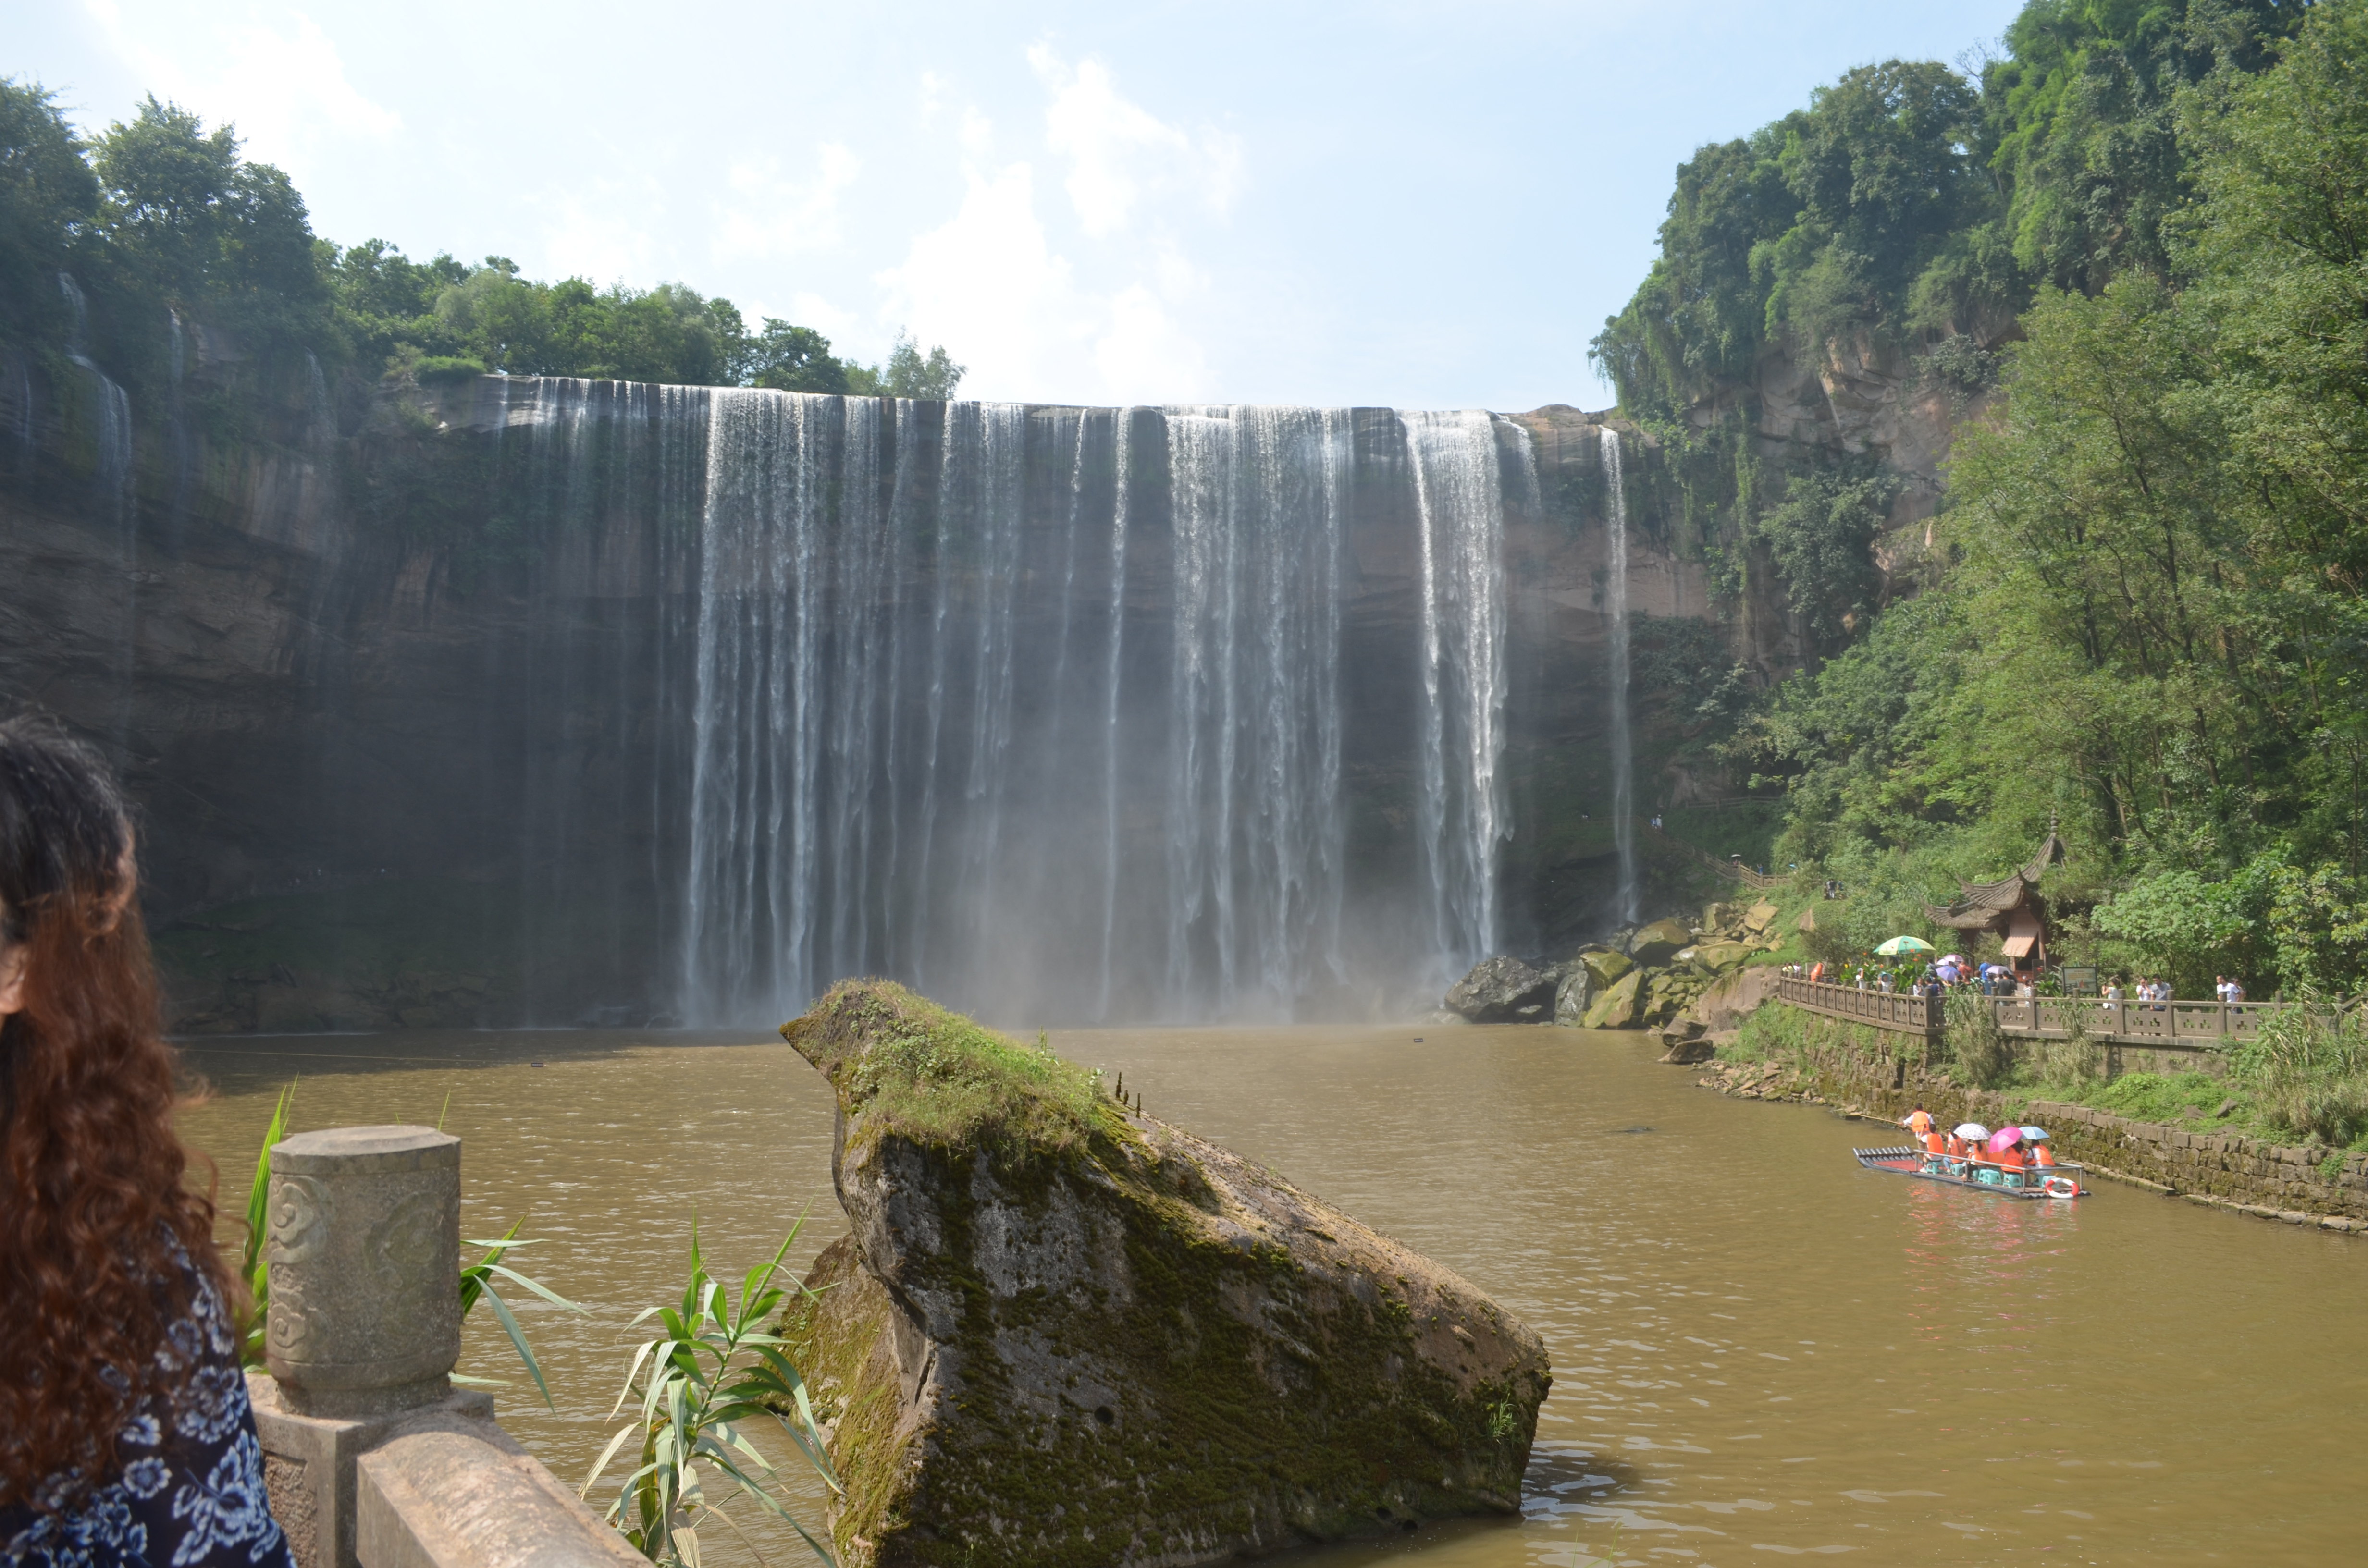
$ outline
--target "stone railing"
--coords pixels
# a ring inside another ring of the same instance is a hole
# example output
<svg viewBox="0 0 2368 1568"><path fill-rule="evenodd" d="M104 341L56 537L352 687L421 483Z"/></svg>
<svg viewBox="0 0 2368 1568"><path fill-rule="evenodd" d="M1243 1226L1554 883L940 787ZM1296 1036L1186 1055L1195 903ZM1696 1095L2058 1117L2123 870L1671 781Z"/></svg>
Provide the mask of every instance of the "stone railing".
<svg viewBox="0 0 2368 1568"><path fill-rule="evenodd" d="M461 1347L458 1293L460 1140L420 1127L354 1127L301 1134L273 1147L266 1256L270 1267L266 1374L248 1374L272 1508L303 1568L646 1568L645 1561L495 1423L490 1395L452 1389L449 1376Z"/></svg>
<svg viewBox="0 0 2368 1568"><path fill-rule="evenodd" d="M2218 1053L2256 1037L2264 1023L2297 1004L2108 1001L2094 997L1975 997L1991 1010L2000 1033L2013 1039L2066 1040L2078 1036L2112 1048L2140 1048L2192 1061L2192 1053ZM1807 1011L1937 1040L1943 1023L1945 1004L1938 999L1875 992L1787 977L1777 982L1776 997Z"/></svg>
<svg viewBox="0 0 2368 1568"><path fill-rule="evenodd" d="M1786 976L1777 982L1776 998L1806 1010L1896 1032L1914 1034L1930 1040L1939 1037L1944 1009L1939 1001L1919 996L1841 986Z"/></svg>

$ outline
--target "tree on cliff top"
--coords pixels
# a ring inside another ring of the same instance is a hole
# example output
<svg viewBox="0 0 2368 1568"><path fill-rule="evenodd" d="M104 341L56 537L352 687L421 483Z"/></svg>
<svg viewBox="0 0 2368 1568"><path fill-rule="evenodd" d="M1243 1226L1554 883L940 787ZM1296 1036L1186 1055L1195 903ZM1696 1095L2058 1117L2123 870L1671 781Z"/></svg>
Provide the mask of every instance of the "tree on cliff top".
<svg viewBox="0 0 2368 1568"><path fill-rule="evenodd" d="M54 275L73 267L76 240L98 210L99 186L51 93L34 85L0 77L0 332L17 344L58 335L67 325L67 306Z"/></svg>
<svg viewBox="0 0 2368 1568"><path fill-rule="evenodd" d="M229 332L240 370L216 367L256 397L287 396L304 386L302 353L373 376L391 367L414 374L428 364L453 374L477 369L816 392L950 397L962 372L940 347L925 355L903 338L883 370L840 361L823 334L770 317L753 334L734 302L672 282L644 290L572 278L550 283L528 279L504 256L473 267L445 255L416 262L380 238L344 250L313 237L303 200L281 170L244 159L235 131L150 96L133 117L84 142L39 85L0 77L0 338L27 347L63 347L74 316L55 275L72 274L89 300L85 351L142 399L163 390L171 339L168 316Z"/></svg>

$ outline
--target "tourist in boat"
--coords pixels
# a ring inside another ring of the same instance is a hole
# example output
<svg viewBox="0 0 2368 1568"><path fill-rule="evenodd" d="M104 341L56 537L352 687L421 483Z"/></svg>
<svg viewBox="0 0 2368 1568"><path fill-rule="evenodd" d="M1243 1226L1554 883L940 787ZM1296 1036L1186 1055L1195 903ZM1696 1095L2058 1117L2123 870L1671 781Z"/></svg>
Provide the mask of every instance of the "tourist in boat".
<svg viewBox="0 0 2368 1568"><path fill-rule="evenodd" d="M1933 1119L1919 1101L1914 1107L1909 1115L1902 1119L1902 1125L1907 1128L1914 1138L1921 1142L1933 1127Z"/></svg>
<svg viewBox="0 0 2368 1568"><path fill-rule="evenodd" d="M2026 1129L2026 1136L2033 1166L2044 1170L2054 1167L2056 1163L2047 1140L2044 1134L2037 1138L2030 1138Z"/></svg>
<svg viewBox="0 0 2368 1568"><path fill-rule="evenodd" d="M1997 1165L2006 1176L2008 1185L2018 1186L2022 1184L2022 1174L2027 1167L2029 1144L2027 1139L2019 1137L2014 1142L1993 1152L1991 1163Z"/></svg>
<svg viewBox="0 0 2368 1568"><path fill-rule="evenodd" d="M8 1085L0 1099L0 1561L11 1564L172 1564L178 1568L293 1568L289 1542L268 1509L257 1437L238 1357L235 1286L214 1243L214 1205L188 1177L190 1158L175 1132L176 1057L157 1028L157 988L138 910L132 817L107 767L93 752L20 719L0 723L0 1055Z"/></svg>

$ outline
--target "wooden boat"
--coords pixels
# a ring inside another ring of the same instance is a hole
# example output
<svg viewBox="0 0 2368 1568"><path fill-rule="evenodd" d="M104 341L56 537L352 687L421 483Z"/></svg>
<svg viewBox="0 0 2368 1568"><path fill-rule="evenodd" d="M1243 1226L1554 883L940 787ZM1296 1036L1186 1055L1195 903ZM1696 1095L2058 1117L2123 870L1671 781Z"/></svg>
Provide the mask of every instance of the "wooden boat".
<svg viewBox="0 0 2368 1568"><path fill-rule="evenodd" d="M1854 1157L1866 1168L1977 1188L2000 1196L2026 1199L2066 1199L2087 1195L2080 1166L2065 1164L2010 1172L1994 1165L1942 1154L1932 1154L1915 1147L1853 1149Z"/></svg>

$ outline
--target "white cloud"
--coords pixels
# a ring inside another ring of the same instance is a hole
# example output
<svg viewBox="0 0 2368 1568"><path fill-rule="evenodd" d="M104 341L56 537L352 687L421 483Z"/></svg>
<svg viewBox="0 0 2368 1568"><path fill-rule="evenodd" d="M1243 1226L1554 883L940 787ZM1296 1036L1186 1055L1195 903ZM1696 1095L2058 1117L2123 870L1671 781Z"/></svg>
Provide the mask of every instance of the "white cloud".
<svg viewBox="0 0 2368 1568"><path fill-rule="evenodd" d="M1094 363L1100 373L1105 396L1119 403L1191 402L1204 395L1208 382L1206 360L1198 341L1172 317L1163 301L1149 289L1137 284L1122 290L1110 301L1106 327L1093 346Z"/></svg>
<svg viewBox="0 0 2368 1568"><path fill-rule="evenodd" d="M907 326L924 346L941 342L970 369L964 393L985 397L1188 400L1205 394L1212 378L1193 319L1204 308L1212 280L1187 253L1178 233L1182 220L1224 212L1238 179L1239 152L1233 139L1171 127L1119 95L1109 70L1089 59L1073 69L1040 45L1027 58L1047 93L1043 145L1067 167L1063 187L1083 237L1097 242L1084 258L1087 278L1062 253L1039 206L1037 165L997 154L996 128L973 107L959 111L952 134L965 185L959 210L945 224L914 238L903 264L880 275L882 327Z"/></svg>
<svg viewBox="0 0 2368 1568"><path fill-rule="evenodd" d="M727 174L730 196L719 211L715 250L720 256L769 258L835 247L841 241L839 197L855 185L861 165L846 145L832 141L817 146L812 176L802 180L784 179L777 160L746 161L732 165Z"/></svg>
<svg viewBox="0 0 2368 1568"><path fill-rule="evenodd" d="M324 140L340 139L385 143L404 129L400 115L366 96L350 81L337 48L309 16L288 12L289 31L256 23L228 36L215 59L192 66L189 56L154 48L139 29L127 25L115 0L85 0L86 9L115 51L156 94L198 112L211 122L234 124L247 157L301 174Z"/></svg>
<svg viewBox="0 0 2368 1568"><path fill-rule="evenodd" d="M555 220L544 225L542 266L526 266L527 275L552 278L577 276L598 284L622 282L645 288L660 270L647 214L660 205L646 193L638 196L611 187L589 192L590 200L571 194L557 205Z"/></svg>
<svg viewBox="0 0 2368 1568"><path fill-rule="evenodd" d="M1070 164L1065 187L1081 225L1089 237L1108 237L1127 228L1137 206L1144 200L1180 194L1220 218L1229 210L1239 177L1241 159L1238 139L1212 130L1196 136L1156 117L1120 95L1108 67L1090 58L1071 68L1042 43L1029 50L1030 63L1053 96L1045 112L1047 142Z"/></svg>
<svg viewBox="0 0 2368 1568"><path fill-rule="evenodd" d="M879 275L886 322L904 324L924 344L944 342L973 371L964 392L976 395L1036 396L1055 365L1074 361L1076 349L1091 330L1092 303L1078 298L1069 263L1053 251L1035 210L1033 170L1023 163L989 173L966 168L966 190L961 208L948 223L914 238L904 264Z"/></svg>

